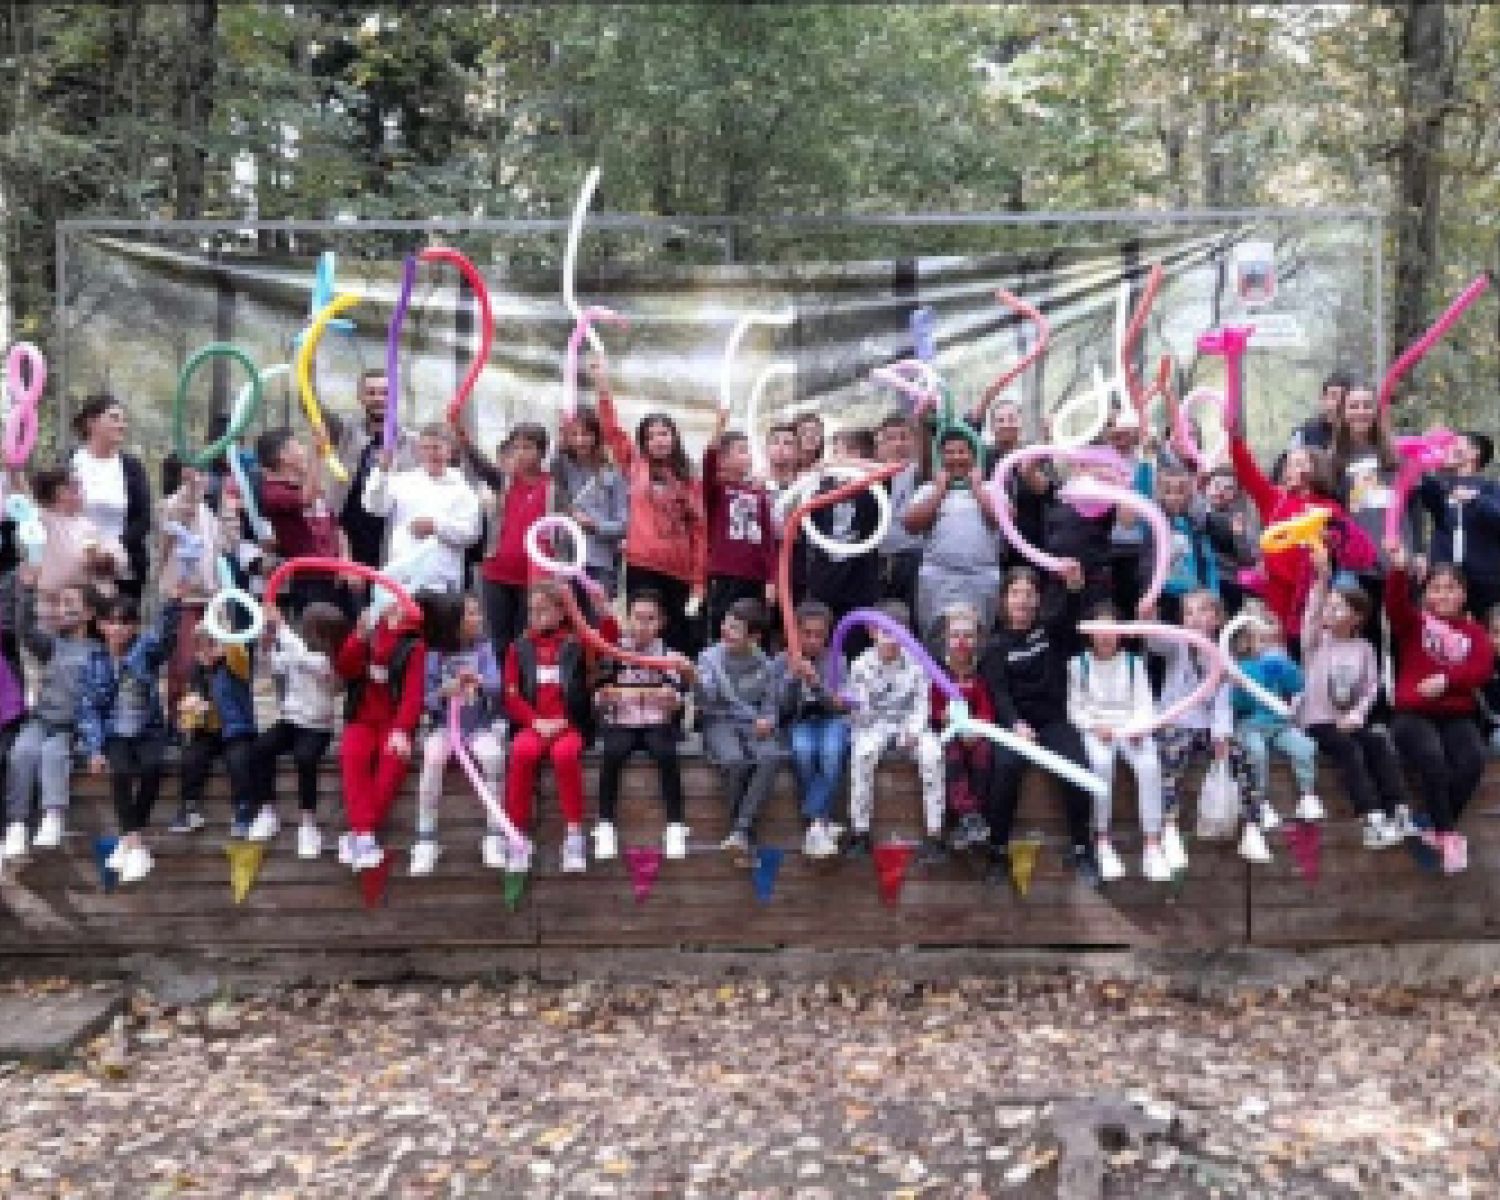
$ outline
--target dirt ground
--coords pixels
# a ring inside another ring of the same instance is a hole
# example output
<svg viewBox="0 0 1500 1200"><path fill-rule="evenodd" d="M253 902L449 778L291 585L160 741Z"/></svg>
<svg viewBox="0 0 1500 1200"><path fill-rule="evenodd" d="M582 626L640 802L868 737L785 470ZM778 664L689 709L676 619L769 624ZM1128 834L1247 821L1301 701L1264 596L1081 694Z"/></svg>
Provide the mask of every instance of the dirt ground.
<svg viewBox="0 0 1500 1200"><path fill-rule="evenodd" d="M0 1195L169 1197L448 1196L964 1197L1056 1195L1063 1179L1077 1196L1500 1196L1500 980L1432 990L1324 985L1234 994L1210 1001L1149 986L1049 976L936 984L862 982L337 988L230 1000L175 1010L138 997L129 1014L62 1068L0 1067ZM1093 1113L1114 1101L1138 1128L1095 1134ZM1089 1149L1098 1145L1102 1188L1090 1181Z"/></svg>

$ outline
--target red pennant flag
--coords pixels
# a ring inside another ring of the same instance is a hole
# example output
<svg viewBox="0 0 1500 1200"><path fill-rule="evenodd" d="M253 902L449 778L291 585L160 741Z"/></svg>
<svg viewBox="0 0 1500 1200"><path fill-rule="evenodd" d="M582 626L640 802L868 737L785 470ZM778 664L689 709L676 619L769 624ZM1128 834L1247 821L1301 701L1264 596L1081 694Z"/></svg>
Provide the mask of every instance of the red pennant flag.
<svg viewBox="0 0 1500 1200"><path fill-rule="evenodd" d="M388 901L388 884L392 860L391 856L388 852L378 866L358 873L359 884L364 907L368 910L375 908Z"/></svg>
<svg viewBox="0 0 1500 1200"><path fill-rule="evenodd" d="M880 896L883 903L891 907L898 903L908 868L916 848L910 844L894 843L885 843L874 848L873 856L877 873Z"/></svg>
<svg viewBox="0 0 1500 1200"><path fill-rule="evenodd" d="M1291 821L1285 825L1285 837L1291 854L1305 881L1315 885L1319 880L1321 860L1321 828L1317 822Z"/></svg>
<svg viewBox="0 0 1500 1200"><path fill-rule="evenodd" d="M644 902L649 896L658 877L663 857L662 849L655 847L625 847L624 855L630 874L635 900L638 904Z"/></svg>

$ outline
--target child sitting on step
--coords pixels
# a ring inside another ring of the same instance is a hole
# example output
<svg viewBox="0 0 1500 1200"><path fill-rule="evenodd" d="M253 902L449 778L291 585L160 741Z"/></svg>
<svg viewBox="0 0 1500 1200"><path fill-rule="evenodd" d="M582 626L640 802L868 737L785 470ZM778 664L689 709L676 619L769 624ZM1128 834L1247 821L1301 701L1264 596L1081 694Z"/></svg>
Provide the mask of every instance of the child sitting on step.
<svg viewBox="0 0 1500 1200"><path fill-rule="evenodd" d="M189 833L203 826L202 799L205 784L215 759L224 759L230 782L232 812L230 834L237 838L247 838L255 813L254 750L256 727L249 652L244 645L220 643L201 622L192 632L193 660L187 676L186 690L178 705L178 728L183 735L179 790L179 808L171 831Z"/></svg>
<svg viewBox="0 0 1500 1200"><path fill-rule="evenodd" d="M1291 765L1300 793L1294 817L1301 821L1323 820L1325 811L1316 793L1316 742L1290 717L1280 716L1244 688L1234 687L1232 695L1237 740L1244 746L1261 791L1267 798L1262 811L1263 828L1274 829L1281 821L1269 799L1269 759L1273 750L1284 756ZM1278 622L1263 606L1252 608L1260 623L1253 625L1239 637L1238 667L1295 712L1305 685L1302 671L1286 652Z"/></svg>
<svg viewBox="0 0 1500 1200"><path fill-rule="evenodd" d="M784 681L792 761L800 792L802 816L806 823L803 852L809 858L828 858L838 853L838 827L829 820L848 754L851 736L847 702L828 686L830 663L828 643L835 624L831 610L820 601L810 600L798 605L794 613L804 658L793 664L784 652L776 661Z"/></svg>

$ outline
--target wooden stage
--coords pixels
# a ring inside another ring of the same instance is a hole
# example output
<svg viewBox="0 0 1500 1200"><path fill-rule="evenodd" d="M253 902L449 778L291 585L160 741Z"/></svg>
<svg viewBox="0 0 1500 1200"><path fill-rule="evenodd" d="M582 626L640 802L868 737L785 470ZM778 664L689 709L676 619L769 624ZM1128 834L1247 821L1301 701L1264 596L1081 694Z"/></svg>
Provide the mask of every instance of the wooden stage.
<svg viewBox="0 0 1500 1200"><path fill-rule="evenodd" d="M1191 868L1179 885L1150 884L1139 877L1140 845L1129 787L1117 799L1116 844L1133 876L1094 892L1077 885L1061 859L1063 823L1044 777L1029 776L1017 832L1046 838L1028 896L983 882L981 864L963 857L935 867L913 863L897 905L882 904L872 861L804 860L793 779L785 769L761 827L762 844L787 851L771 900L757 901L749 876L715 848L728 820L712 767L693 756L683 761L692 852L685 862L663 862L653 893L637 904L624 861L594 864L585 875L562 876L557 867L562 828L550 793L542 799L538 865L516 910L502 903L502 876L480 863L481 813L462 773L450 770L440 832L443 853L435 875L415 879L406 874L416 805L409 782L385 844L396 853L384 904L366 909L357 880L331 854L340 809L338 776L331 763L323 774L325 855L315 863L295 858L294 785L289 769L282 779L284 829L268 850L253 890L241 906L233 903L225 852L228 798L221 774L209 785L207 830L183 837L162 828L175 810L175 782L167 782L149 838L158 866L146 881L104 892L95 859L94 838L113 829L106 780L79 775L64 848L5 863L0 890L0 958L14 974L61 970L92 974L128 970L135 956L217 962L228 969L367 977L526 972L556 961L586 973L592 960L644 949L676 957L711 951L1062 948L1236 949L1402 941L1475 941L1500 936L1500 762L1493 766L1463 827L1470 840L1470 870L1452 879L1422 873L1403 849L1371 852L1327 772L1321 877L1315 884L1302 879L1279 832L1269 836L1277 862L1251 869L1228 843L1190 843ZM920 830L916 780L909 766L884 767L877 798L876 838L915 838ZM662 819L653 771L642 762L628 768L622 802L621 843L658 845ZM1277 774L1276 801L1284 815L1294 805L1289 776Z"/></svg>

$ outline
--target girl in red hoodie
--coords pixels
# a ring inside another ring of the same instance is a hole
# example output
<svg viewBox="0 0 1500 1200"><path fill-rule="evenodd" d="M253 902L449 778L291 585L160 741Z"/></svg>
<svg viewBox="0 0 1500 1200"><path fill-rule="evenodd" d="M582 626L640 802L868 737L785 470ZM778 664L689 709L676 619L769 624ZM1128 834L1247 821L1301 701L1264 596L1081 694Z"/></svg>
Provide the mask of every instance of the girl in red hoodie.
<svg viewBox="0 0 1500 1200"><path fill-rule="evenodd" d="M669 649L691 655L695 650L690 621L704 595L707 537L701 482L694 477L676 422L665 413L648 413L640 422L633 442L619 423L604 363L596 358L590 365L601 423L617 465L628 476L629 512L624 545L628 594L650 588L664 598L667 623L662 636Z"/></svg>
<svg viewBox="0 0 1500 1200"><path fill-rule="evenodd" d="M1420 609L1412 602L1407 550L1398 539L1389 539L1384 545L1390 567L1385 586L1386 610L1396 651L1397 673L1391 735L1406 765L1422 783L1421 791L1433 823L1432 845L1440 852L1445 873L1461 872L1467 865L1467 842L1453 827L1478 787L1485 763L1485 749L1477 717L1476 691L1488 681L1494 670L1495 651L1483 625L1466 614L1466 585L1461 569L1449 563L1433 567L1422 584Z"/></svg>

